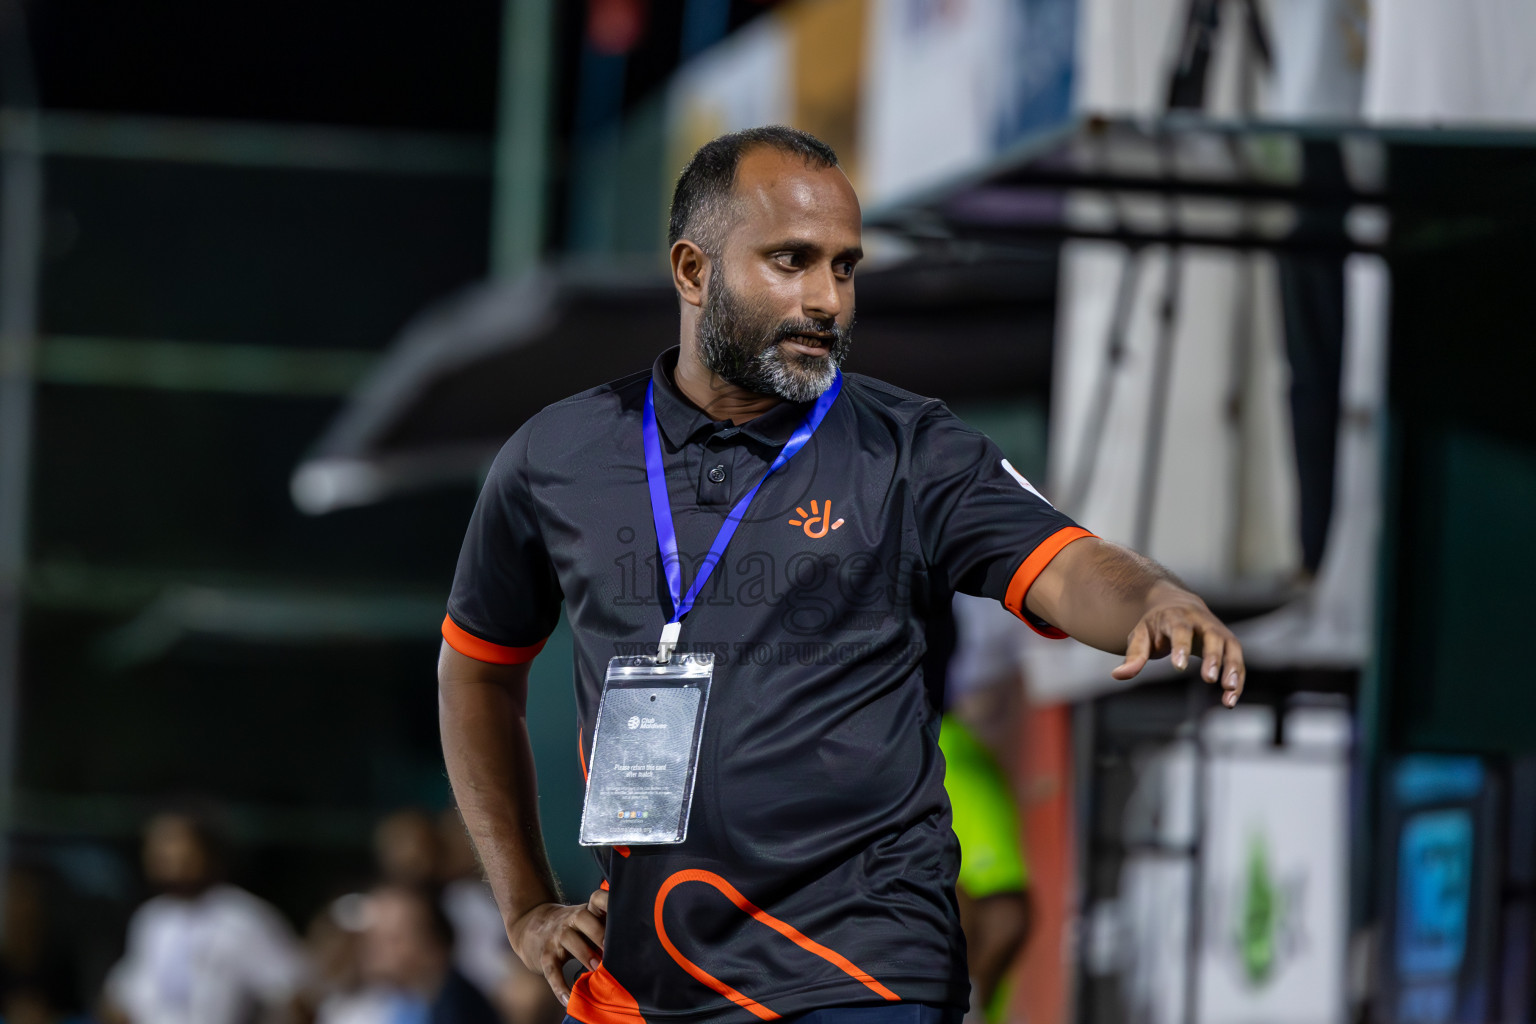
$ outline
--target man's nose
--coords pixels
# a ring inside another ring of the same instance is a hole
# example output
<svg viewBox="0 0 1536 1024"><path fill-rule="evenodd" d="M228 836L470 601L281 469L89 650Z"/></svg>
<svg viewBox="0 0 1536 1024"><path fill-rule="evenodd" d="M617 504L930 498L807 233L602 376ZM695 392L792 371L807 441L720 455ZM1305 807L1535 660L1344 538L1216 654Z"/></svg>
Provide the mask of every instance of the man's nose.
<svg viewBox="0 0 1536 1024"><path fill-rule="evenodd" d="M842 299L836 276L830 265L816 269L803 277L802 309L806 316L815 319L834 319L841 313Z"/></svg>

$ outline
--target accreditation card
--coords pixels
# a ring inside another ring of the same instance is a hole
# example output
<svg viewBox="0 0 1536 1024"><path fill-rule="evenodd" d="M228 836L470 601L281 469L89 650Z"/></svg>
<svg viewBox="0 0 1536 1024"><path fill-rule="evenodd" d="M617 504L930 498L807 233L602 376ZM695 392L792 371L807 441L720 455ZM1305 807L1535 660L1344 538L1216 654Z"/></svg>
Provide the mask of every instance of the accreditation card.
<svg viewBox="0 0 1536 1024"><path fill-rule="evenodd" d="M611 658L598 709L580 832L581 845L633 845L681 843L686 836L714 661L714 654L675 654L662 663L650 655Z"/></svg>

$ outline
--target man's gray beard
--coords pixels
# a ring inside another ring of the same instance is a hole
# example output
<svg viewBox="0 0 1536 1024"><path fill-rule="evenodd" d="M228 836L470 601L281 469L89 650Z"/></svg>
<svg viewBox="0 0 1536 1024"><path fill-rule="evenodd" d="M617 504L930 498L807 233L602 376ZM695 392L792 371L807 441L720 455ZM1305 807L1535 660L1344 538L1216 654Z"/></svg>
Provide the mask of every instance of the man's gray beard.
<svg viewBox="0 0 1536 1024"><path fill-rule="evenodd" d="M779 322L764 327L724 283L722 265L716 257L711 283L697 328L700 358L705 367L727 382L754 393L774 395L795 403L811 402L830 387L851 346L851 328L812 320ZM778 345L787 332L802 330L833 334L826 356L787 354Z"/></svg>

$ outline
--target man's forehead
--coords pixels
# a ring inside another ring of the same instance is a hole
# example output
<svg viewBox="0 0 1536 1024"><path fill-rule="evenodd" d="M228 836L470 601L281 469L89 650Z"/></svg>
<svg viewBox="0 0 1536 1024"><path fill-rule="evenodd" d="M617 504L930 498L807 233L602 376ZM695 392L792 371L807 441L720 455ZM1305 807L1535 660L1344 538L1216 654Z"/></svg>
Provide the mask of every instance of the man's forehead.
<svg viewBox="0 0 1536 1024"><path fill-rule="evenodd" d="M738 222L762 228L813 227L854 232L856 242L860 224L860 211L856 194L841 169L809 163L802 155L759 146L745 154L738 165L734 188Z"/></svg>

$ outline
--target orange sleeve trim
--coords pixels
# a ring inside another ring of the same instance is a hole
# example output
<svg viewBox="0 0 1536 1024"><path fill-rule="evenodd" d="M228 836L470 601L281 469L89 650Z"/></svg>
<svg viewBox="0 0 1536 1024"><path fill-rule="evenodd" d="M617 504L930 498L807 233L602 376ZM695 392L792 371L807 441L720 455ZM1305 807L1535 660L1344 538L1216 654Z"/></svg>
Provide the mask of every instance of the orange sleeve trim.
<svg viewBox="0 0 1536 1024"><path fill-rule="evenodd" d="M601 880L599 888L603 891L610 891L610 882L606 879Z"/></svg>
<svg viewBox="0 0 1536 1024"><path fill-rule="evenodd" d="M508 665L522 664L532 661L545 645L547 638L527 647L512 647L495 644L472 635L453 622L451 617L445 616L442 626L442 634L446 642L459 653L476 660L491 664Z"/></svg>
<svg viewBox="0 0 1536 1024"><path fill-rule="evenodd" d="M712 872L690 869L674 873L662 885L657 895L654 912L655 927L660 941L673 960L695 979L762 1020L780 1020L780 1014L753 1000L717 979L685 957L671 941L664 927L663 910L666 897L678 885L689 881L706 883L723 894L739 909L754 919L778 932L803 949L829 962L886 1000L899 1001L899 996L837 952L810 939L792 926L755 906L724 878Z"/></svg>
<svg viewBox="0 0 1536 1024"><path fill-rule="evenodd" d="M1061 528L1038 544L1015 572L1007 588L1004 603L1007 609L1041 635L1053 639L1067 638L1068 634L1054 627L1042 628L1030 620L1025 610L1025 600L1030 589L1038 577L1052 560L1069 544L1076 540L1096 536L1079 526Z"/></svg>
<svg viewBox="0 0 1536 1024"><path fill-rule="evenodd" d="M597 970L581 974L574 983L566 1011L569 1016L582 1024L646 1024L637 1000L600 964Z"/></svg>

